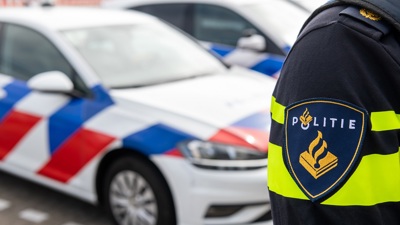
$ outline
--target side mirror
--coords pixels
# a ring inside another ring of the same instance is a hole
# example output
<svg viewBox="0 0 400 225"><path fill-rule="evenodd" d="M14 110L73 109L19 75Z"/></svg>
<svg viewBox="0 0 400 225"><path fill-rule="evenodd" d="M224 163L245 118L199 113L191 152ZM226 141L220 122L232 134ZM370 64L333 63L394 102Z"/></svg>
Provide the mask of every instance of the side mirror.
<svg viewBox="0 0 400 225"><path fill-rule="evenodd" d="M40 73L29 79L27 83L28 87L34 90L38 91L47 92L51 92L64 93L71 94L74 90L74 86L72 82L68 76L61 72L57 71L50 71L48 72Z"/></svg>
<svg viewBox="0 0 400 225"><path fill-rule="evenodd" d="M242 37L238 39L237 46L239 48L248 49L258 51L262 51L266 49L266 41L264 37L258 34L253 34L251 35L246 37Z"/></svg>

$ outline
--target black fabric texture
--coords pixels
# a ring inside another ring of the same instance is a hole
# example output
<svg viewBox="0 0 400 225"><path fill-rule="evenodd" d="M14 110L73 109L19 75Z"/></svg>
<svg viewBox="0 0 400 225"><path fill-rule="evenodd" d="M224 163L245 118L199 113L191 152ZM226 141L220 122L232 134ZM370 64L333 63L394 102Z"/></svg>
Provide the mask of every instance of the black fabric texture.
<svg viewBox="0 0 400 225"><path fill-rule="evenodd" d="M340 0L331 3L317 10L306 23L295 44L288 55L273 94L279 104L286 106L305 99L318 98L329 98L345 101L367 110L369 115L373 112L392 111L400 115L400 55L399 32L400 0L367 0L363 1L351 0ZM329 206L318 203L284 197L271 191L272 213L275 225L396 225L400 224L400 202L388 202L370 206ZM398 152L399 146L399 130L381 131L373 131L370 122L367 126L367 132L361 152L362 156L373 154L392 154ZM349 3L357 6L366 7L379 13L384 11L383 19L388 22L388 32L382 32L382 30L340 12L349 7ZM284 125L272 121L270 142L283 147L284 137ZM366 181L366 187L373 185L373 181ZM381 1L383 7L377 9ZM389 10L385 7L394 8Z"/></svg>
<svg viewBox="0 0 400 225"><path fill-rule="evenodd" d="M321 206L317 204L314 204L308 201L286 198L272 192L270 194L271 201L274 203L274 207L272 211L272 216L274 220L274 225L319 225L396 225L400 224L400 217L397 215L400 210L400 203L391 202L379 204L372 207L368 206Z"/></svg>

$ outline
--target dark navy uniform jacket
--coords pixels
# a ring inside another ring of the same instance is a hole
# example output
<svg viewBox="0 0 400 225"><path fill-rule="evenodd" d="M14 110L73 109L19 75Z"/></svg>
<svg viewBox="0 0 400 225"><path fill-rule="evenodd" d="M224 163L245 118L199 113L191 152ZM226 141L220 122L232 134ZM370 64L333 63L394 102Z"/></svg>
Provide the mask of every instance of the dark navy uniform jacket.
<svg viewBox="0 0 400 225"><path fill-rule="evenodd" d="M274 225L400 225L400 135L400 0L340 0L326 5L315 12L306 23L286 60L272 98L271 112L272 122L269 149L268 180Z"/></svg>

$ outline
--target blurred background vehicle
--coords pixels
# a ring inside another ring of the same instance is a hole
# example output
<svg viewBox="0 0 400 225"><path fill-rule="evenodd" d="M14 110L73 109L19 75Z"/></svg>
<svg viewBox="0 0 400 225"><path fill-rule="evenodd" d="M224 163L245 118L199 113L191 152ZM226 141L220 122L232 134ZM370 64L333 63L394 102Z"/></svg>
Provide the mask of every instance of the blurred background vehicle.
<svg viewBox="0 0 400 225"><path fill-rule="evenodd" d="M324 4L328 2L328 0L287 0L289 1L303 9L311 13L316 9Z"/></svg>
<svg viewBox="0 0 400 225"><path fill-rule="evenodd" d="M269 200L266 184L267 149L269 124L269 99L276 80L253 71L238 67L227 67L196 42L154 17L142 13L86 8L39 7L35 8L7 8L0 11L0 169L63 192L94 204L101 204L116 224L164 225L179 224L271 224Z"/></svg>
<svg viewBox="0 0 400 225"><path fill-rule="evenodd" d="M19 7L24 6L41 5L45 3L50 3L51 5L64 6L84 6L95 7L99 6L102 0L0 0L0 7Z"/></svg>
<svg viewBox="0 0 400 225"><path fill-rule="evenodd" d="M281 66L286 55L293 44L302 25L310 14L291 2L283 0L106 0L102 2L102 7L111 8L137 10L154 15L176 26L204 43L204 45L222 57L224 61L230 65L239 65L252 69L270 76L278 76Z"/></svg>

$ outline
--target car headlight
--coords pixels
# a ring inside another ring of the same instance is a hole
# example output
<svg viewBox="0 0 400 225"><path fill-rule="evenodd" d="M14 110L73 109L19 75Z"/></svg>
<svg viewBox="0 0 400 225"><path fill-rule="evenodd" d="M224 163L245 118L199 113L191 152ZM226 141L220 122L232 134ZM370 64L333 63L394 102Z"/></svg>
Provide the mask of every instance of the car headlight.
<svg viewBox="0 0 400 225"><path fill-rule="evenodd" d="M193 164L198 167L210 169L231 170L244 170L261 168L267 166L267 153L258 151L254 149L248 148L241 146L237 146L205 141L197 140L192 140L179 143L178 147L186 158Z"/></svg>

